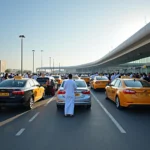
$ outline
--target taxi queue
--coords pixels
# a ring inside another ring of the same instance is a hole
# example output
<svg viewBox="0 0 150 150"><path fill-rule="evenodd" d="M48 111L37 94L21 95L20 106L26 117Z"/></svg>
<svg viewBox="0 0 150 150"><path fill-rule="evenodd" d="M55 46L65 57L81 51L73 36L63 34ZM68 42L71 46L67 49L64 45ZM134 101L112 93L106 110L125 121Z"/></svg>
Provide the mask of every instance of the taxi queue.
<svg viewBox="0 0 150 150"><path fill-rule="evenodd" d="M106 75L104 76L95 75L94 78L91 79L90 84L91 88L95 90L100 89L105 89L106 99L113 100L111 101L115 102L117 108L119 109L132 106L143 105L150 105L150 84L149 80L145 80L144 78L137 78L137 77L133 75L128 76L122 75L124 76L118 76L112 80L109 79Z"/></svg>
<svg viewBox="0 0 150 150"><path fill-rule="evenodd" d="M104 74L95 74L89 77L87 74L83 74L79 76L76 74L77 75L73 75L73 79L83 79L91 88L95 90L100 89L105 89L106 99L112 100L112 101L116 103L116 107L119 109L126 107L137 105L150 105L150 83L144 79L142 78L138 78L135 76L127 76L123 75L121 76L117 76L113 79L108 77L108 75ZM24 78L20 76L17 76L12 79L7 80L3 81L0 85L0 108L3 106L14 106L19 105L23 106L28 109L32 109L33 107L34 102L35 102L41 99L44 99L45 95L45 85L48 83L41 84L35 80L39 78L45 78L45 74L40 77L36 77L34 80L34 77L30 78ZM54 83L57 84L57 88L55 88L56 91L63 81L63 77L59 75L53 75L51 76L54 80Z"/></svg>
<svg viewBox="0 0 150 150"><path fill-rule="evenodd" d="M0 86L0 109L3 107L5 107L22 106L27 109L32 109L34 103L42 99L45 99L45 94L54 96L56 91L62 82L60 75L45 76L43 73L41 76L34 75L30 76L27 74L23 75L25 76L19 76L18 74L8 78L9 77L5 75L5 78L1 81ZM51 91L47 91L47 89L49 90ZM53 93L50 92L53 91Z"/></svg>

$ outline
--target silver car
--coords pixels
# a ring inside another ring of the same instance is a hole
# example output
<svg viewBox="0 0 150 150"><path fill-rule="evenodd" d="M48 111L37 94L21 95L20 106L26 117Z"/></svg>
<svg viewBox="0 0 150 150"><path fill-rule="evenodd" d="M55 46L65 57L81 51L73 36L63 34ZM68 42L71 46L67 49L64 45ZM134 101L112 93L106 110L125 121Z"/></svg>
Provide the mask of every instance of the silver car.
<svg viewBox="0 0 150 150"><path fill-rule="evenodd" d="M91 107L91 95L90 90L89 90L85 81L81 79L76 79L74 80L77 86L77 88L75 92L75 105L81 105L86 106L86 108L90 109ZM64 106L65 102L65 97L64 84L66 80L64 80L61 85L59 89L58 89L56 101L57 108L61 108L59 107Z"/></svg>

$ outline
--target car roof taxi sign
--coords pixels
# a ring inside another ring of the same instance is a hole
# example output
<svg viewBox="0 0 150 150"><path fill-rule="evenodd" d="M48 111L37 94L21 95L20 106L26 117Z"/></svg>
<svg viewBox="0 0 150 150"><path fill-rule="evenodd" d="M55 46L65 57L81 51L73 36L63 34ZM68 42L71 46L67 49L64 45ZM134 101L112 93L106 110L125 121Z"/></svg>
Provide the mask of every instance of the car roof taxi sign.
<svg viewBox="0 0 150 150"><path fill-rule="evenodd" d="M129 76L121 76L121 79L129 79L131 77Z"/></svg>
<svg viewBox="0 0 150 150"><path fill-rule="evenodd" d="M20 76L15 76L14 79L16 80L20 80L24 77Z"/></svg>

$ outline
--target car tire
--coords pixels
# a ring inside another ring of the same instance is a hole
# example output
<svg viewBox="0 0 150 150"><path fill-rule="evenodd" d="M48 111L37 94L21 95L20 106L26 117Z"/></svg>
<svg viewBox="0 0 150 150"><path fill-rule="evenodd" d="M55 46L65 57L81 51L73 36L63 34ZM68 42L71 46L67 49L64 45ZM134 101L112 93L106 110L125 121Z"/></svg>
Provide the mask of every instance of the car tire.
<svg viewBox="0 0 150 150"><path fill-rule="evenodd" d="M107 92L105 90L105 97L106 95L105 99L108 100L109 99L107 95Z"/></svg>
<svg viewBox="0 0 150 150"><path fill-rule="evenodd" d="M117 109L122 109L122 106L120 104L120 100L118 96L117 95L115 100L116 106Z"/></svg>
<svg viewBox="0 0 150 150"><path fill-rule="evenodd" d="M89 109L91 108L91 105L87 105L86 108Z"/></svg>
<svg viewBox="0 0 150 150"><path fill-rule="evenodd" d="M60 105L56 105L57 107L57 109L61 109L63 107Z"/></svg>
<svg viewBox="0 0 150 150"><path fill-rule="evenodd" d="M28 111L29 110L33 109L33 106L34 102L33 97L30 97L28 103L26 107Z"/></svg>
<svg viewBox="0 0 150 150"><path fill-rule="evenodd" d="M45 98L45 92L44 92L42 97L41 100L44 100Z"/></svg>

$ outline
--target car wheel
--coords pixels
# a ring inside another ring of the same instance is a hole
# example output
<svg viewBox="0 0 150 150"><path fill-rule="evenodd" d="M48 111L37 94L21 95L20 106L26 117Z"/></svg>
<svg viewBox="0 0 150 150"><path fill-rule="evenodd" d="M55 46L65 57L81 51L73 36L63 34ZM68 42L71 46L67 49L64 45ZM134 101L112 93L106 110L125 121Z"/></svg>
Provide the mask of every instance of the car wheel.
<svg viewBox="0 0 150 150"><path fill-rule="evenodd" d="M120 105L120 101L118 96L116 96L116 101L115 99L117 109L121 109L123 107Z"/></svg>
<svg viewBox="0 0 150 150"><path fill-rule="evenodd" d="M106 95L105 99L109 99L107 95L107 92L105 90L105 97Z"/></svg>
<svg viewBox="0 0 150 150"><path fill-rule="evenodd" d="M44 92L42 97L41 100L44 100L45 98L45 92Z"/></svg>
<svg viewBox="0 0 150 150"><path fill-rule="evenodd" d="M91 105L87 105L86 108L89 109L91 108Z"/></svg>
<svg viewBox="0 0 150 150"><path fill-rule="evenodd" d="M57 107L57 109L61 109L63 107L60 105L56 105Z"/></svg>
<svg viewBox="0 0 150 150"><path fill-rule="evenodd" d="M33 109L33 106L34 102L33 97L30 97L29 101L28 102L27 109L29 110Z"/></svg>

